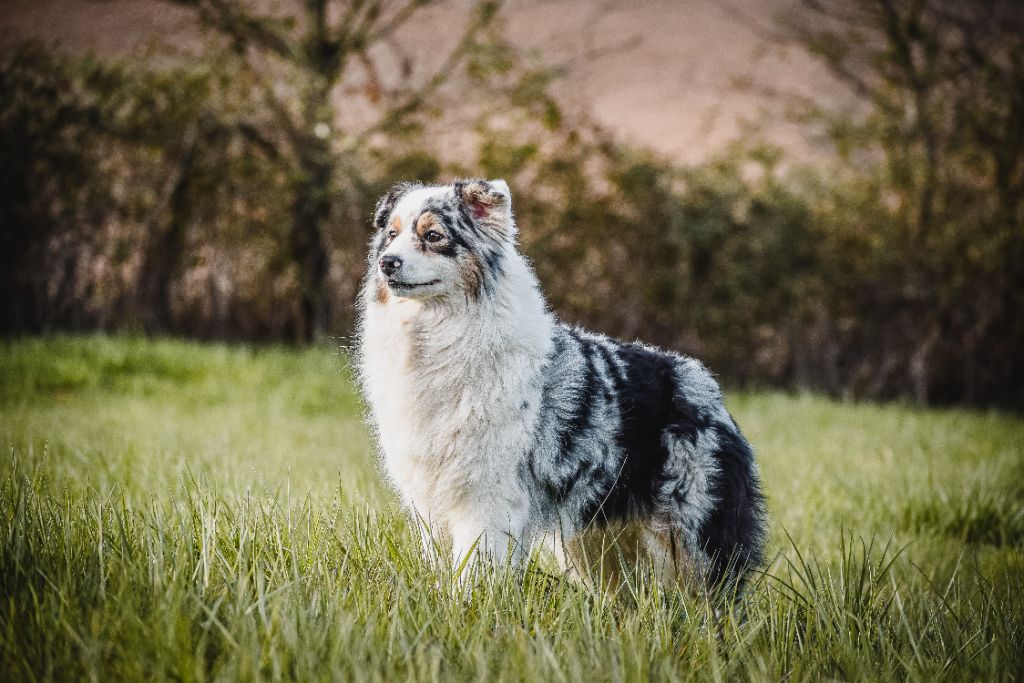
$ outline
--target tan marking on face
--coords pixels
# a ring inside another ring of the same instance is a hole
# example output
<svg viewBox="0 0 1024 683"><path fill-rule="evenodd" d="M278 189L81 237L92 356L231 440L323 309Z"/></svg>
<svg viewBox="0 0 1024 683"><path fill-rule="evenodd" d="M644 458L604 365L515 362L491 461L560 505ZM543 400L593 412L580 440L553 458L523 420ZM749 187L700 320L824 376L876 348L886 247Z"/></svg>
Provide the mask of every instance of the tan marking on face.
<svg viewBox="0 0 1024 683"><path fill-rule="evenodd" d="M386 304L388 301L390 296L388 288L385 282L378 279L376 293L376 301L380 304Z"/></svg>
<svg viewBox="0 0 1024 683"><path fill-rule="evenodd" d="M392 229L397 233L401 233L403 226L402 222L400 217L394 216L390 223L390 228Z"/></svg>
<svg viewBox="0 0 1024 683"><path fill-rule="evenodd" d="M437 216L432 213L425 213L420 216L417 222L415 229L417 235L421 238L429 231L433 229L443 234Z"/></svg>

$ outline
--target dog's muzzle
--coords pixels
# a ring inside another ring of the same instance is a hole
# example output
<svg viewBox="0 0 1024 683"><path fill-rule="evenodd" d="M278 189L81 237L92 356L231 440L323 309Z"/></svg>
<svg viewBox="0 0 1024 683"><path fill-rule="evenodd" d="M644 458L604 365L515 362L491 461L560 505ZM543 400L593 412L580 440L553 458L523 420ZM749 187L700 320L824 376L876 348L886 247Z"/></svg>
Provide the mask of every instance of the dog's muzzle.
<svg viewBox="0 0 1024 683"><path fill-rule="evenodd" d="M402 261L398 256L392 255L387 255L380 258L379 263L379 267L382 273L389 278L402 266Z"/></svg>

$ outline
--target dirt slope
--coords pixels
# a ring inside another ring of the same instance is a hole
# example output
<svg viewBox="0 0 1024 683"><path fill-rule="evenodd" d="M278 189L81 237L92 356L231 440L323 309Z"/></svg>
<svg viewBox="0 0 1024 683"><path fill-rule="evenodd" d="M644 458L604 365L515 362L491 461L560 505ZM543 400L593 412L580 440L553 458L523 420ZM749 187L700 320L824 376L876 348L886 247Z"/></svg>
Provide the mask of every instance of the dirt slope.
<svg viewBox="0 0 1024 683"><path fill-rule="evenodd" d="M759 2L700 0L647 0L632 2L584 2L568 0L511 0L504 5L507 30L514 43L565 69L555 89L567 107L586 110L609 130L681 162L699 162L737 136L747 122L759 124L765 138L783 145L800 157L818 154L794 126L784 123L778 103L740 87L739 83L814 96L837 106L853 105L849 94L796 46L766 37L779 13L793 10L794 0ZM53 41L65 49L119 56L131 55L157 37L186 45L197 37L187 13L154 0L2 0L0 7L0 46L9 46L29 36ZM424 25L439 27L454 25L472 2L457 0L432 10ZM444 29L431 32L441 41Z"/></svg>

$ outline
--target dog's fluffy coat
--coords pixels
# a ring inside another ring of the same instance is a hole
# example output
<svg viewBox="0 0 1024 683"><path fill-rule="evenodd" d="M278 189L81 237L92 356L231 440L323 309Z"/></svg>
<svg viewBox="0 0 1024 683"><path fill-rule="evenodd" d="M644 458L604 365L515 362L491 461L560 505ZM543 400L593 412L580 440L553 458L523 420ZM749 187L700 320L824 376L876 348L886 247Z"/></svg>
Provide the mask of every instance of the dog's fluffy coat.
<svg viewBox="0 0 1024 683"><path fill-rule="evenodd" d="M548 538L560 550L620 523L638 525L644 550L678 577L735 584L762 559L765 513L753 451L724 407L717 383L699 361L639 344L625 344L557 322L548 310L530 266L516 248L516 227L505 182L474 180L443 186L398 185L378 203L368 269L361 298L360 373L388 473L406 505L429 526L429 533L449 539L454 559L520 560L532 544Z"/></svg>

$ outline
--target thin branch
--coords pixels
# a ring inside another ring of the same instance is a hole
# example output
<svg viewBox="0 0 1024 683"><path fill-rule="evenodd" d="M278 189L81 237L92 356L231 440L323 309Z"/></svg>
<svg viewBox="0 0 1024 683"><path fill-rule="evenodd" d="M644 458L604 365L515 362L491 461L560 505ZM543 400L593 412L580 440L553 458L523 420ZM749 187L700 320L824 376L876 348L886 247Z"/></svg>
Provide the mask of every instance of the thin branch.
<svg viewBox="0 0 1024 683"><path fill-rule="evenodd" d="M380 16L380 0L376 0L366 3L362 0L355 0L341 25L344 32L339 39L347 48L359 50L366 48L365 38L370 29Z"/></svg>
<svg viewBox="0 0 1024 683"><path fill-rule="evenodd" d="M246 121L237 121L224 126L225 130L237 132L242 137L262 151L265 156L271 161L277 163L283 159L283 155L278 145L260 131L258 127L251 123Z"/></svg>
<svg viewBox="0 0 1024 683"><path fill-rule="evenodd" d="M327 42L328 39L327 34L328 30L327 23L327 0L307 0L307 5L314 18L313 25L314 36L316 41L321 44Z"/></svg>
<svg viewBox="0 0 1024 683"><path fill-rule="evenodd" d="M264 100L268 107L274 114L281 126L287 139L294 149L298 149L303 143L303 135L299 127L294 121L290 113L284 103L279 99L271 86L261 79L259 81L264 98Z"/></svg>
<svg viewBox="0 0 1024 683"><path fill-rule="evenodd" d="M383 42L392 52L394 57L399 65L400 76L403 82L407 82L413 73L412 65L413 61L412 57L399 40L396 39L394 35L384 37Z"/></svg>
<svg viewBox="0 0 1024 683"><path fill-rule="evenodd" d="M375 103L379 101L383 93L383 89L378 70L369 55L366 51L360 51L357 55L360 62L366 72L367 80L363 90L371 102Z"/></svg>
<svg viewBox="0 0 1024 683"><path fill-rule="evenodd" d="M367 33L364 43L364 47L368 47L381 39L391 35L399 28L407 22L418 10L430 4L432 0L409 0L406 4L391 17L391 19L381 25L374 31Z"/></svg>
<svg viewBox="0 0 1024 683"><path fill-rule="evenodd" d="M858 45L859 41L848 35L842 35L832 28L816 28L823 23L834 27L838 24L856 32L868 31L877 32L877 27L863 15L863 7L857 5L844 11L837 2L822 2L818 0L803 0L803 5L810 11L818 15L818 20L793 20L786 22L791 33L803 47L821 59L832 75L851 89L855 95L869 100L886 113L892 115L899 113L899 107L882 96L882 90L870 79L871 68L864 66L871 59L860 54L859 64L846 52L839 54L830 53L817 49L815 45ZM869 74L861 73L866 68ZM863 35L855 32L854 36Z"/></svg>
<svg viewBox="0 0 1024 683"><path fill-rule="evenodd" d="M644 42L641 34L634 34L626 37L619 41L602 47L589 47L580 54L552 65L546 69L553 79L560 79L570 75L579 65L590 65L608 56L619 56L623 53L637 48Z"/></svg>
<svg viewBox="0 0 1024 683"><path fill-rule="evenodd" d="M158 220L170 204L172 198L177 191L184 179L185 173L191 164L199 137L201 124L199 116L187 125L182 139L176 151L174 162L158 196L157 200L151 208L146 218L142 223L145 234L150 235L155 233Z"/></svg>
<svg viewBox="0 0 1024 683"><path fill-rule="evenodd" d="M343 29L353 26L356 18L362 10L365 4L365 0L349 0L347 9L338 26ZM349 33L347 32L341 35L339 40L348 43Z"/></svg>
<svg viewBox="0 0 1024 683"><path fill-rule="evenodd" d="M270 18L254 16L239 9L237 5L226 0L163 0L195 11L203 23L229 39L239 50L244 51L248 46L253 45L266 50L288 61L295 62L299 56L293 42L285 35L269 27Z"/></svg>
<svg viewBox="0 0 1024 683"><path fill-rule="evenodd" d="M361 146L370 135L393 126L418 108L450 77L450 73L475 44L476 34L490 23L496 10L496 4L486 3L467 27L456 47L449 54L445 61L429 80L406 98L404 102L388 111L378 122L356 135L354 140L356 147Z"/></svg>
<svg viewBox="0 0 1024 683"><path fill-rule="evenodd" d="M714 2L707 0L707 4L716 7L731 19L753 33L754 35L768 43L776 44L793 42L794 37L765 24L765 23L748 13L732 2ZM806 0L807 4L812 5L813 11L822 11L813 0Z"/></svg>

